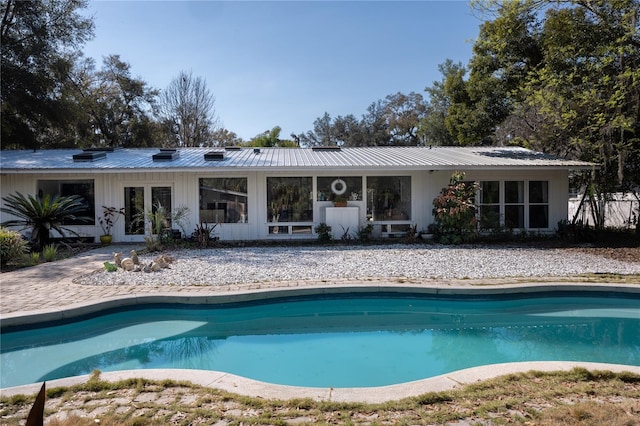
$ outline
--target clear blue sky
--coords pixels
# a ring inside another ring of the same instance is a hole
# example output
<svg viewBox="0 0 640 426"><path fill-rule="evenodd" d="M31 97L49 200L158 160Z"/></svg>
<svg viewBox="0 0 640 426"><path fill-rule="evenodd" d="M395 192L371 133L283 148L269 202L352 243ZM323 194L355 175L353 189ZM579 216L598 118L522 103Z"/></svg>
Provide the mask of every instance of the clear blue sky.
<svg viewBox="0 0 640 426"><path fill-rule="evenodd" d="M371 103L394 93L424 92L424 88L442 78L437 66L449 58L466 64L471 56L473 41L477 36L481 21L474 16L467 1L359 1L233 2L207 1L91 1L87 12L95 18L95 38L84 47L85 54L101 63L101 57L115 53L131 65L133 76L142 78L155 88L165 89L181 70L192 71L194 75L204 78L216 99L216 111L224 127L246 140L277 125L282 128L281 137L288 138L291 133L298 134L312 129L314 120L327 112L333 117L350 114L360 118Z"/></svg>

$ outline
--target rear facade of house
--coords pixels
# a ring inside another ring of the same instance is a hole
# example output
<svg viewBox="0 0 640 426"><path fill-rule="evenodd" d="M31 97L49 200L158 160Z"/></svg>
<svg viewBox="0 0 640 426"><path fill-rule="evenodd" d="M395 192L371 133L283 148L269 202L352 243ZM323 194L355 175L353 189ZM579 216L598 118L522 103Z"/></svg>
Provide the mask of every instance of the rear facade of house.
<svg viewBox="0 0 640 426"><path fill-rule="evenodd" d="M374 237L393 237L402 235L413 227L424 232L433 221L433 201L447 184L455 171L465 172L465 180L479 182L480 186L476 199L479 208L480 226L487 228L501 226L516 230L551 232L568 216L569 174L571 170L592 168L593 164L565 160L520 148L485 147L463 148L446 147L278 148L228 148L181 148L173 150L153 149L0 151L0 192L2 197L19 192L25 195L81 195L91 221L85 223L69 224L80 236L96 240L102 233L98 222L103 206L124 208L125 215L118 220L112 232L114 242L139 242L144 240L145 224L140 218L160 205L167 211L186 210L185 219L170 226L188 237L199 224L215 225L215 233L221 240L314 239L317 224L331 225L333 237L355 236L359 228L372 224ZM334 207L335 198L346 198L347 207ZM1 221L12 219L4 214Z"/></svg>

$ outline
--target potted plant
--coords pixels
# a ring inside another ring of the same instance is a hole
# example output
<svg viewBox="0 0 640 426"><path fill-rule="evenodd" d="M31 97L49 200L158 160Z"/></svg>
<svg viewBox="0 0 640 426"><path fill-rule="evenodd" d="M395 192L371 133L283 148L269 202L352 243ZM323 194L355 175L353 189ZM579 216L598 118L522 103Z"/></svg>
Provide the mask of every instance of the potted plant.
<svg viewBox="0 0 640 426"><path fill-rule="evenodd" d="M111 243L112 239L111 231L113 227L121 216L124 216L124 207L119 209L112 207L102 206L103 212L102 217L98 217L98 221L102 229L103 233L100 238L101 243L107 245Z"/></svg>
<svg viewBox="0 0 640 426"><path fill-rule="evenodd" d="M334 207L347 207L348 202L346 198L344 196L340 195L336 195L333 199L333 203Z"/></svg>

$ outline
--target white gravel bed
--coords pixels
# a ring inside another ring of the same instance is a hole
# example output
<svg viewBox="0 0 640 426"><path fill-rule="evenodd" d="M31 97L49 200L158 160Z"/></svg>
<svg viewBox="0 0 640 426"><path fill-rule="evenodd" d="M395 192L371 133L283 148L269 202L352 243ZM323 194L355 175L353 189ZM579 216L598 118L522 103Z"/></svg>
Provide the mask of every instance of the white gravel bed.
<svg viewBox="0 0 640 426"><path fill-rule="evenodd" d="M75 282L86 285L172 285L179 286L202 285L221 285L275 281L347 279L373 277L390 278L396 277L415 278L471 279L517 277L559 277L590 273L640 274L640 264L616 261L593 255L556 249L546 249L511 247L457 247L433 245L420 247L403 245L387 246L319 247L270 247L226 248L199 250L182 250L169 253L177 260L168 268L156 273L126 272L120 269L116 272L98 271L79 278ZM141 262L151 262L155 254L140 256Z"/></svg>

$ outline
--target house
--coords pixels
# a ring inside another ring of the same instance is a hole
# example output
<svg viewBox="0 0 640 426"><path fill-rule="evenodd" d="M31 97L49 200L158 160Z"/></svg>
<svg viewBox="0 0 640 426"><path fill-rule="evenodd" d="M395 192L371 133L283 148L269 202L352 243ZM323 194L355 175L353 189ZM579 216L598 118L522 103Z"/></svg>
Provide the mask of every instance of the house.
<svg viewBox="0 0 640 426"><path fill-rule="evenodd" d="M113 240L117 242L138 242L143 240L145 229L139 218L159 204L168 211L188 207L184 230L189 234L199 223L219 224L215 230L221 240L245 240L314 238L315 227L322 222L331 225L334 236L354 235L361 226L371 224L377 237L399 236L413 226L423 231L433 222L432 201L448 183L454 171L463 171L468 181L479 181L481 189L476 200L480 207L481 224L486 227L501 225L516 229L552 232L560 221L568 217L569 170L594 168L592 163L565 160L517 147L385 147L248 148L229 147L224 148L45 150L0 152L1 193L3 197L16 192L42 196L46 194L81 195L94 222L72 225L81 236L97 238L102 232L96 218L103 206L124 207L125 215L114 227ZM347 207L334 207L332 201L339 197L347 199Z"/></svg>

